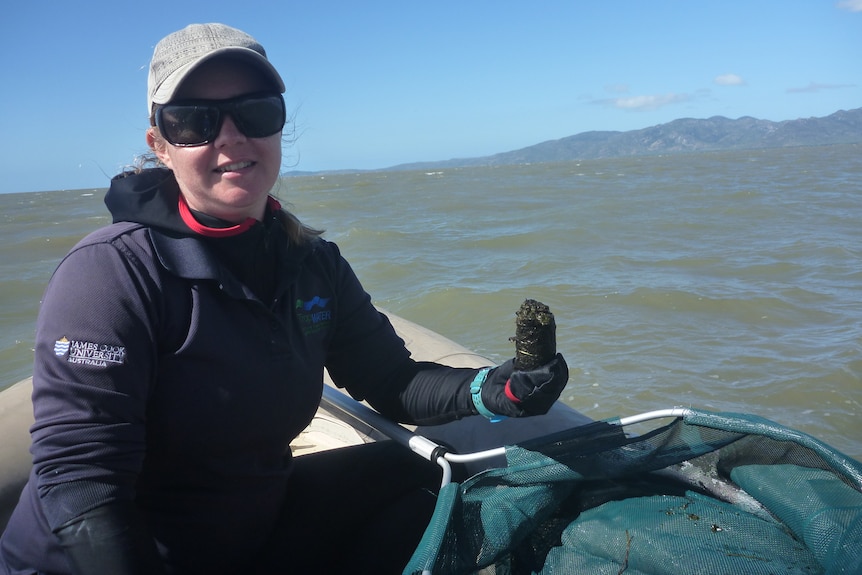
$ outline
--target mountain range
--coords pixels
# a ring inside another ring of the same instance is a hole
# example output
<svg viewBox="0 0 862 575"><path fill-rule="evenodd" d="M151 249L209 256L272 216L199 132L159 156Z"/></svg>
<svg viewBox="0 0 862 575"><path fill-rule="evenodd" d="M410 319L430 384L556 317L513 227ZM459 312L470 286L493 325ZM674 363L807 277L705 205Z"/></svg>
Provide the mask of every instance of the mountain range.
<svg viewBox="0 0 862 575"><path fill-rule="evenodd" d="M747 117L732 119L720 116L703 119L684 118L642 129L622 132L616 131L592 131L540 143L516 150L483 157L402 164L387 169L392 170L426 169L556 162L587 159L729 150L862 143L862 108L845 111L841 110L825 117L797 119L777 122Z"/></svg>

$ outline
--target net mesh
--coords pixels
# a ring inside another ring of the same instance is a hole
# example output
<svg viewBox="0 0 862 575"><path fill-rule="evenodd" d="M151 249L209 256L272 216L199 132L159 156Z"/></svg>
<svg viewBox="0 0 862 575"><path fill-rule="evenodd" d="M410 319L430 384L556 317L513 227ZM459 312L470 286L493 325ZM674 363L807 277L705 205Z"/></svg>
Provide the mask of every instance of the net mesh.
<svg viewBox="0 0 862 575"><path fill-rule="evenodd" d="M690 573L809 574L862 573L862 465L813 438L756 416L691 411L689 415L641 435L629 438L615 421L598 422L507 449L507 466L478 474L461 484L452 483L442 490L433 519L404 573L469 574L574 574L649 575Z"/></svg>

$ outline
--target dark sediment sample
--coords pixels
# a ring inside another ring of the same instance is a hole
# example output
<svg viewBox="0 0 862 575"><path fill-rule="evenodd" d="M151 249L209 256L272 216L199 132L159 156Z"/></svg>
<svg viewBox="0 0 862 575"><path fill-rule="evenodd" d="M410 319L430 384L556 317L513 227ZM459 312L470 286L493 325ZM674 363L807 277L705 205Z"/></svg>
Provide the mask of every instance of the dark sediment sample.
<svg viewBox="0 0 862 575"><path fill-rule="evenodd" d="M552 360L556 354L556 328L554 316L546 304L527 298L516 313L516 327L515 336L509 340L515 342L516 352L514 362L514 366L516 370L526 371L538 368Z"/></svg>

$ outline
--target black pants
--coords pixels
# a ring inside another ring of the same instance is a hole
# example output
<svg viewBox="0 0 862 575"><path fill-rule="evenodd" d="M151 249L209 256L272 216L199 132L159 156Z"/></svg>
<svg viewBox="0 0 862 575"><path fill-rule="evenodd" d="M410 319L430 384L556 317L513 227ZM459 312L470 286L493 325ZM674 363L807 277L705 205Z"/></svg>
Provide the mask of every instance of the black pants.
<svg viewBox="0 0 862 575"><path fill-rule="evenodd" d="M440 468L390 440L297 457L279 522L256 569L260 575L287 574L371 573L379 575L401 573L424 532L433 511L441 477Z"/></svg>

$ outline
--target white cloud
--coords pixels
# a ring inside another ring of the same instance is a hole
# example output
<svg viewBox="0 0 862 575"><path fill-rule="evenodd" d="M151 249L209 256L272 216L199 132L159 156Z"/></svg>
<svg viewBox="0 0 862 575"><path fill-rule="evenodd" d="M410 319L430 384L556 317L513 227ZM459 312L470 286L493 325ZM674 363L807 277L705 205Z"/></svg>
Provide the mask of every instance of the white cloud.
<svg viewBox="0 0 862 575"><path fill-rule="evenodd" d="M730 73L726 74L720 75L714 79L714 83L718 85L727 86L739 86L745 84L743 78L735 74Z"/></svg>
<svg viewBox="0 0 862 575"><path fill-rule="evenodd" d="M840 0L836 6L841 9L847 10L853 12L862 12L862 0Z"/></svg>
<svg viewBox="0 0 862 575"><path fill-rule="evenodd" d="M660 95L646 95L640 96L624 97L607 100L605 102L610 104L617 108L631 110L653 110L668 105L683 102L691 98L686 94L677 94L671 93Z"/></svg>

